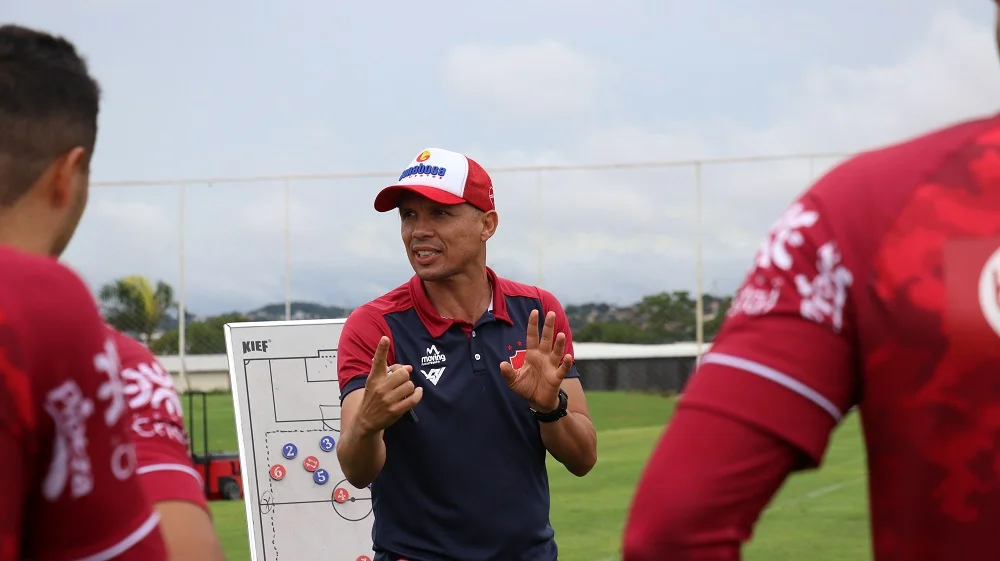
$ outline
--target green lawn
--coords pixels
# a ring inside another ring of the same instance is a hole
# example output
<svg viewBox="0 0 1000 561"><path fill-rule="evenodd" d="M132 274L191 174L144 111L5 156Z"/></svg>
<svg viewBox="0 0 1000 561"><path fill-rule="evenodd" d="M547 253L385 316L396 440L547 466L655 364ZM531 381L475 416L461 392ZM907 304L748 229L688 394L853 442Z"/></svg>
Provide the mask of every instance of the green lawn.
<svg viewBox="0 0 1000 561"><path fill-rule="evenodd" d="M576 478L550 459L551 489L553 500L552 519L561 553L560 558L569 561L616 561L625 513L639 474L673 407L672 398L632 393L589 392L588 399L594 420L599 432L599 461L593 471L584 478ZM856 415L846 420L833 439L824 466L818 471L794 476L789 480L764 516L744 557L749 561L771 561L777 559L809 559L815 561L870 560L863 455ZM245 510L242 502L215 502L212 506L218 530L231 561L249 560ZM236 451L237 447L231 397L227 393L208 396L210 428L209 448L214 451ZM196 415L193 435L199 450L202 442L200 417ZM194 411L200 413L200 406L196 401Z"/></svg>

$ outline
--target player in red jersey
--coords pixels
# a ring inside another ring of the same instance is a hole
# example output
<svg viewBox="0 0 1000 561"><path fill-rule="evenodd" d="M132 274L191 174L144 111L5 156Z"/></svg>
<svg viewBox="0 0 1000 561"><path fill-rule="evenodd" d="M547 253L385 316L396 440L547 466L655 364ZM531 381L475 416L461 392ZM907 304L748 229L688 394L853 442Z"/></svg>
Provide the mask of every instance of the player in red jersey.
<svg viewBox="0 0 1000 561"><path fill-rule="evenodd" d="M171 559L190 561L219 561L225 559L209 513L199 478L188 452L180 403L169 377L148 350L136 341L107 327L107 335L113 338L119 349L126 395L133 417L128 424L137 445L138 471L147 495L153 502L160 517L160 530L167 544ZM36 222L26 221L9 225L0 235L0 241L33 252L58 256L68 243L71 230L53 245L33 241L41 232ZM21 174L22 181L37 171L27 167L16 168L12 157L7 179L1 185L15 185L15 172ZM50 38L20 30L23 46L25 37L44 45ZM15 73L19 69L11 64L11 81L24 79ZM13 146L16 139L12 137L9 142Z"/></svg>
<svg viewBox="0 0 1000 561"><path fill-rule="evenodd" d="M225 561L225 556L214 528L204 492L204 483L194 467L188 446L188 435L185 428L181 403L169 373L159 362L145 345L107 325L107 330L116 341L121 359L125 395L133 415L131 424L133 439L137 444L138 471L147 494L154 504L161 517L161 528L173 561Z"/></svg>
<svg viewBox="0 0 1000 561"><path fill-rule="evenodd" d="M136 475L136 450L128 429L131 417L125 397L117 348L103 326L95 301L80 279L51 256L59 254L71 239L87 202L89 164L96 136L99 90L71 43L59 38L12 25L0 27L0 318L0 504L0 560L69 561L159 561L168 558L158 518Z"/></svg>
<svg viewBox="0 0 1000 561"><path fill-rule="evenodd" d="M981 561L998 559L997 532L1000 527L1000 115L965 122L850 159L810 187L779 219L756 255L756 262L736 296L726 322L679 401L677 410L640 479L624 533L624 561L736 561L758 517L791 471L820 466L832 430L854 405L859 408L867 449L872 538L875 561Z"/></svg>

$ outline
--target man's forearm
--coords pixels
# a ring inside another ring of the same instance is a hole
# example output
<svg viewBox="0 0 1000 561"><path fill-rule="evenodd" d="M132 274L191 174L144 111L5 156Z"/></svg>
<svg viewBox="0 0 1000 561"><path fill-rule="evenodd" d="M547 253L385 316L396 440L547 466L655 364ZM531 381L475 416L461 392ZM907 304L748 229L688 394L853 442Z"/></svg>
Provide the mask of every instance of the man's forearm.
<svg viewBox="0 0 1000 561"><path fill-rule="evenodd" d="M346 478L351 484L360 489L370 484L377 476L384 465L386 455L385 446L382 436L382 430L372 433L366 432L357 424L353 424L342 434L337 446L337 453L341 468Z"/></svg>
<svg viewBox="0 0 1000 561"><path fill-rule="evenodd" d="M566 416L556 422L539 424L543 443L551 455L575 475L581 477L587 474L597 462L596 431L592 422L587 416L579 413L569 412Z"/></svg>

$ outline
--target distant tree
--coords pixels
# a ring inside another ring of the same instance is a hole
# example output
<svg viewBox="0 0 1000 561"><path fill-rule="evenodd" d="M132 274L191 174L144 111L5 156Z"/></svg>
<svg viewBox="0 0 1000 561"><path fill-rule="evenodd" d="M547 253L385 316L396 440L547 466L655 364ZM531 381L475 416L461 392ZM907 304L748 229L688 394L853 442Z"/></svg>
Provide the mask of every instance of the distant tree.
<svg viewBox="0 0 1000 561"><path fill-rule="evenodd" d="M596 321L585 324L573 333L573 340L577 342L598 342L639 344L651 342L649 336L638 327L629 323L621 321L610 321L606 322Z"/></svg>
<svg viewBox="0 0 1000 561"><path fill-rule="evenodd" d="M655 343L664 343L695 340L696 336L695 302L687 291L674 291L645 296L635 307L636 313L643 329Z"/></svg>
<svg viewBox="0 0 1000 561"><path fill-rule="evenodd" d="M238 313L232 313L223 315L210 317L203 320L185 324L185 354L221 354L226 353L224 329L225 323L248 321L248 316ZM160 355L174 355L179 353L179 330L175 329L165 333L154 341L150 346L153 353Z"/></svg>
<svg viewBox="0 0 1000 561"><path fill-rule="evenodd" d="M159 325L175 305L172 286L158 280L155 286L147 279L140 275L132 275L113 281L102 286L98 296L107 322L120 331L137 336L143 343L150 344Z"/></svg>
<svg viewBox="0 0 1000 561"><path fill-rule="evenodd" d="M718 311L715 316L705 322L703 327L704 339L707 341L713 341L726 318L726 314L731 306L732 301L732 297L727 297L720 300Z"/></svg>

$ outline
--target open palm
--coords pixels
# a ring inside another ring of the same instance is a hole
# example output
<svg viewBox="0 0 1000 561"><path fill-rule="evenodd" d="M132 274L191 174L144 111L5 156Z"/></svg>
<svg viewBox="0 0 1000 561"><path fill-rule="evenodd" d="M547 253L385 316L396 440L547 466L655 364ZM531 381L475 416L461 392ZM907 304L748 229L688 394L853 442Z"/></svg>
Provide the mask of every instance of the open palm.
<svg viewBox="0 0 1000 561"><path fill-rule="evenodd" d="M572 356L564 353L566 341L566 334L561 332L554 336L555 312L547 313L539 338L539 311L533 310L529 316L526 338L526 349L523 362L517 369L507 360L500 365L501 371L511 389L516 393L527 400L535 411L551 411L557 407L559 387L572 365Z"/></svg>

